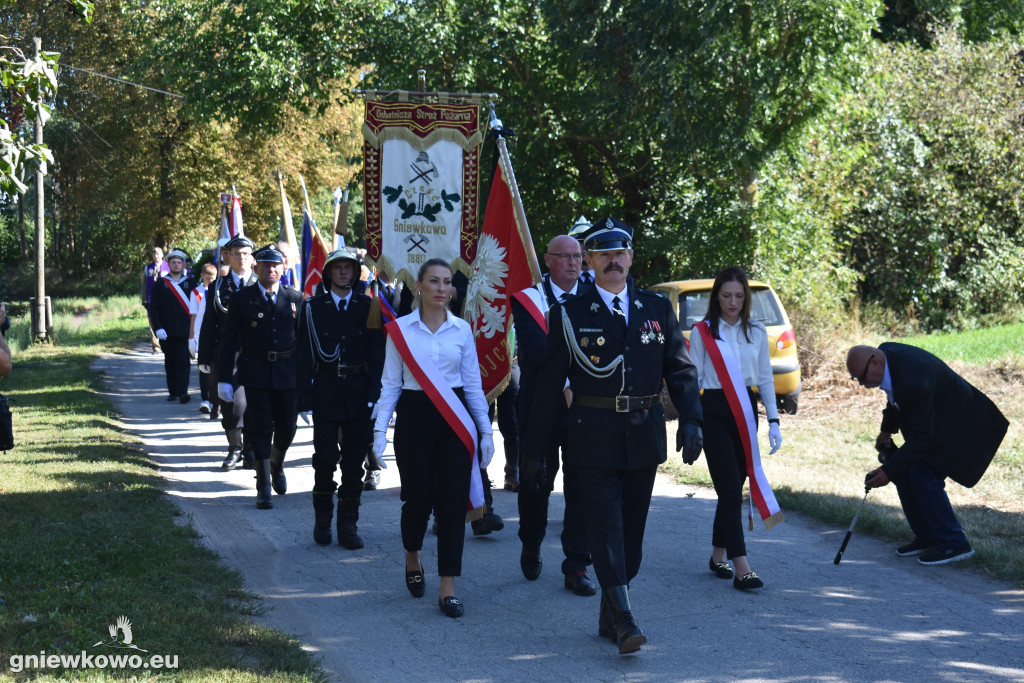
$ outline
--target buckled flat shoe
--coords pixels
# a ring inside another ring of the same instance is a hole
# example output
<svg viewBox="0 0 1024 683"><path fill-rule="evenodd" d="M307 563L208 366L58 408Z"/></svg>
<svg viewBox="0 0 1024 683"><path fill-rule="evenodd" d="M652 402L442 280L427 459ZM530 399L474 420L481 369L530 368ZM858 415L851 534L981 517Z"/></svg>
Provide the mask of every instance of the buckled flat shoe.
<svg viewBox="0 0 1024 683"><path fill-rule="evenodd" d="M596 594L596 586L588 576L585 570L579 570L573 573L565 575L564 585L566 589L571 589L576 595L585 596L591 596Z"/></svg>
<svg viewBox="0 0 1024 683"><path fill-rule="evenodd" d="M423 597L425 592L425 587L423 571L421 570L410 571L406 571L406 586L412 596L418 598Z"/></svg>
<svg viewBox="0 0 1024 683"><path fill-rule="evenodd" d="M733 568L726 562L715 562L712 557L709 561L709 568L718 578L727 579L733 578Z"/></svg>
<svg viewBox="0 0 1024 683"><path fill-rule="evenodd" d="M733 578L733 587L740 590L748 590L757 589L763 587L763 582L753 571L741 577Z"/></svg>
<svg viewBox="0 0 1024 683"><path fill-rule="evenodd" d="M533 581L539 578L542 568L542 561L539 549L533 551L529 550L524 547L521 553L520 562L521 568L524 575L527 580Z"/></svg>
<svg viewBox="0 0 1024 683"><path fill-rule="evenodd" d="M453 596L448 596L443 598L439 598L439 606L442 612L447 616L453 618L457 618L463 616L464 612L464 607L460 600Z"/></svg>

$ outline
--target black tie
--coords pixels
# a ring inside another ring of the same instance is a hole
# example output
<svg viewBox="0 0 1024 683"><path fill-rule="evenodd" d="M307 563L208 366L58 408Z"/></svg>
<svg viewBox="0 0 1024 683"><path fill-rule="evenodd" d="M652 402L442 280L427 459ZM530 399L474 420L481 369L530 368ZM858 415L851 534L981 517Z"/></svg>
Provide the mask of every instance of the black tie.
<svg viewBox="0 0 1024 683"><path fill-rule="evenodd" d="M563 293L559 295L559 300L560 302L564 302L569 298L567 293Z"/></svg>
<svg viewBox="0 0 1024 683"><path fill-rule="evenodd" d="M590 285L590 276L589 272L585 271L584 270L581 274L580 279L584 282L582 283Z"/></svg>
<svg viewBox="0 0 1024 683"><path fill-rule="evenodd" d="M340 313L344 313L346 310L347 299L340 299L338 305L339 314Z"/></svg>
<svg viewBox="0 0 1024 683"><path fill-rule="evenodd" d="M274 296L273 292L268 290L267 292L266 290L266 298L269 304L272 306L274 305Z"/></svg>
<svg viewBox="0 0 1024 683"><path fill-rule="evenodd" d="M612 302L613 313L615 314L616 320L621 320L621 329L624 333L626 326L626 320L624 312L620 306L621 300L618 296L614 296Z"/></svg>

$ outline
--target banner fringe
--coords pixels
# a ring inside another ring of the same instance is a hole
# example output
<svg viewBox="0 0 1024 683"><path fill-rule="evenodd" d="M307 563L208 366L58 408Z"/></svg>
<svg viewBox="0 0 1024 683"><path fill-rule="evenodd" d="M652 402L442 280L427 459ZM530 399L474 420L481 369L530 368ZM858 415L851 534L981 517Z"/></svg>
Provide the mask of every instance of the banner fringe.
<svg viewBox="0 0 1024 683"><path fill-rule="evenodd" d="M763 520L765 525L766 530L770 530L777 525L784 521L782 512L780 511Z"/></svg>
<svg viewBox="0 0 1024 683"><path fill-rule="evenodd" d="M480 520L486 512L486 503L480 507L468 511L466 517L466 521L467 523L475 521Z"/></svg>

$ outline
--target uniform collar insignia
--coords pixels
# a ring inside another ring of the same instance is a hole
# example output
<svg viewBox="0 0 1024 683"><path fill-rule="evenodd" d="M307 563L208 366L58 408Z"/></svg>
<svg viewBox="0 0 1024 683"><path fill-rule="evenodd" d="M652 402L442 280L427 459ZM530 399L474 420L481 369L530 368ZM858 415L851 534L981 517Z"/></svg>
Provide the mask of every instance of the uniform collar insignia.
<svg viewBox="0 0 1024 683"><path fill-rule="evenodd" d="M593 313L597 313L601 306L597 303L595 302L591 304L590 309Z"/></svg>
<svg viewBox="0 0 1024 683"><path fill-rule="evenodd" d="M640 311L643 307L642 303L640 302L638 298L634 298L634 303L635 307Z"/></svg>

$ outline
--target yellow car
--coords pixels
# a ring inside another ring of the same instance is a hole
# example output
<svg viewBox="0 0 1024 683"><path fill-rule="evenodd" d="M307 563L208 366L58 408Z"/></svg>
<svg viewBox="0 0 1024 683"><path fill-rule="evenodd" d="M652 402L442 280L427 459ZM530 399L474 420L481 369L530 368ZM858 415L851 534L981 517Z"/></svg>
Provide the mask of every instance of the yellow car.
<svg viewBox="0 0 1024 683"><path fill-rule="evenodd" d="M785 310L775 291L766 283L750 280L749 285L752 293L751 308L751 318L762 322L767 328L778 408L781 412L792 414L797 412L801 381L795 335ZM681 328L688 345L690 332L693 325L703 320L707 311L710 294L714 281L710 279L701 279L661 283L648 288L670 300L680 322Z"/></svg>

